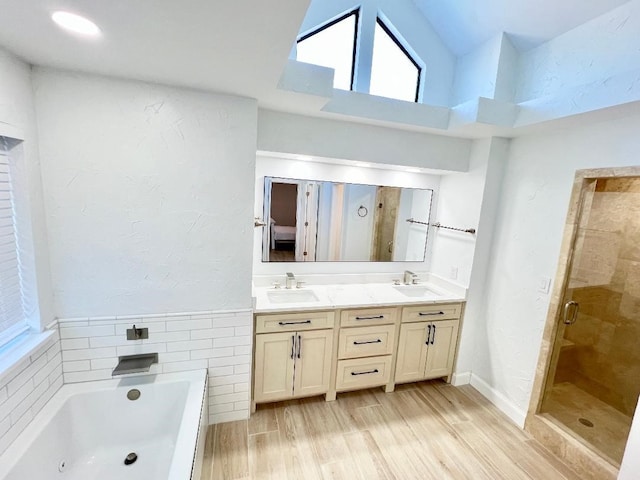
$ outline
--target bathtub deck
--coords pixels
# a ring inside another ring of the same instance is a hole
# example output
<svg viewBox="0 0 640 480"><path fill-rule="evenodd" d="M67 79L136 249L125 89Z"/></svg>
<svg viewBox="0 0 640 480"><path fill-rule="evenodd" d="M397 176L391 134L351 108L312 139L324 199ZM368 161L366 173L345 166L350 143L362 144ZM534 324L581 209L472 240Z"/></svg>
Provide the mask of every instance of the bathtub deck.
<svg viewBox="0 0 640 480"><path fill-rule="evenodd" d="M380 388L338 395L338 401L327 403L320 397L260 406L251 419L212 426L208 431L202 480L227 480L269 478L282 480L315 479L437 479L580 480L577 475L526 433L515 426L484 398L470 386L456 388L438 381L399 386L394 394L385 394Z"/></svg>

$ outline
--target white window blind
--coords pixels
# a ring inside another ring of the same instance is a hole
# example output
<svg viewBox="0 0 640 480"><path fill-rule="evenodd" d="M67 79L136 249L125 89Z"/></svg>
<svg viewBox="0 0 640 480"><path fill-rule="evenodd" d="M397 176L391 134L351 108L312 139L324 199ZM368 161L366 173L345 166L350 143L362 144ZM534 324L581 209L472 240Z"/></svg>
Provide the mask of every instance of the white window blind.
<svg viewBox="0 0 640 480"><path fill-rule="evenodd" d="M0 145L0 349L28 329L24 314L17 240L13 199L11 184L10 160Z"/></svg>

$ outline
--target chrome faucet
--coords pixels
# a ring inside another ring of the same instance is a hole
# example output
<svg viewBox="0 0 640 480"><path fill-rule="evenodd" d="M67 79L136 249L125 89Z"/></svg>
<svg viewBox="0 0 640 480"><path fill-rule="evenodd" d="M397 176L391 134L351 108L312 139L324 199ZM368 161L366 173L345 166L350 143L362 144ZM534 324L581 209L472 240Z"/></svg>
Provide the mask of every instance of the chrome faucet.
<svg viewBox="0 0 640 480"><path fill-rule="evenodd" d="M290 289L296 285L296 280L294 274L290 272L286 272L286 289Z"/></svg>
<svg viewBox="0 0 640 480"><path fill-rule="evenodd" d="M405 270L404 274L403 283L407 285L417 283L417 275L411 271Z"/></svg>

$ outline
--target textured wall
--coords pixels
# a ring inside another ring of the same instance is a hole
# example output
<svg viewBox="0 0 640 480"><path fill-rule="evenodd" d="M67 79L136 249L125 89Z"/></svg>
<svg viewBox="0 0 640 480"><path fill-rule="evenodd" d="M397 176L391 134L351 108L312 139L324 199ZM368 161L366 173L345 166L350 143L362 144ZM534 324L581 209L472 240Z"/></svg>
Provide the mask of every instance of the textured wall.
<svg viewBox="0 0 640 480"><path fill-rule="evenodd" d="M33 75L40 131L40 144L56 312L59 317L152 314L180 311L202 311L250 308L252 217L257 111L255 101L135 82L121 81L38 68Z"/></svg>

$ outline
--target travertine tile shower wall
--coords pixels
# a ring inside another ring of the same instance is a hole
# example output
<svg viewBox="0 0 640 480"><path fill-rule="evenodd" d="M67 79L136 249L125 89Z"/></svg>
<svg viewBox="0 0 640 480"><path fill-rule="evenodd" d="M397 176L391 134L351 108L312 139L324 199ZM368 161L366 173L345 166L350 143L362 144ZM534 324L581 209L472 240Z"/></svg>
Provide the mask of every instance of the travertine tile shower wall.
<svg viewBox="0 0 640 480"><path fill-rule="evenodd" d="M0 455L5 451L63 384L62 363L59 338L57 330L48 340L30 355L25 357L17 364L4 374L0 382Z"/></svg>
<svg viewBox="0 0 640 480"><path fill-rule="evenodd" d="M162 315L64 319L59 321L63 364L64 383L73 383L111 378L111 373L121 355L158 352L160 363L152 366L151 373L164 373L202 369L208 369L209 391L209 424L249 418L249 406L251 363L252 314L250 310L226 312L205 312ZM126 330L134 325L149 328L149 339L130 341L126 340Z"/></svg>

